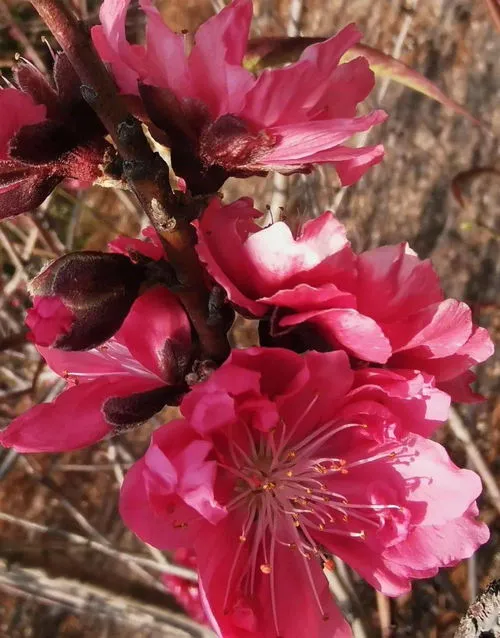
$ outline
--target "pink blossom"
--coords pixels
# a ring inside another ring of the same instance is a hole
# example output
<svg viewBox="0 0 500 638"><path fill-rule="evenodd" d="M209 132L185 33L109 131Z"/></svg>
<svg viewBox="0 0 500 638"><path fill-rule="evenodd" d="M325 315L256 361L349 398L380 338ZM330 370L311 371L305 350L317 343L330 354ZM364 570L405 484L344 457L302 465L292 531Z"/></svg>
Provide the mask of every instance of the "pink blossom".
<svg viewBox="0 0 500 638"><path fill-rule="evenodd" d="M470 390L469 385L475 378L470 368L488 358L493 353L493 346L486 330L474 325L469 307L464 303L444 297L437 276L429 260L421 260L404 244L381 247L356 255L345 236L345 229L329 211L305 224L296 237L285 223L280 221L263 229L254 222L261 214L254 209L250 199L241 199L226 207L214 198L200 221L195 222L198 234L198 254L215 280L224 288L233 304L245 312L264 319L261 324L262 345L283 344L297 350L343 348L357 365L376 364L396 369L420 370L435 377L439 387L449 392L454 400L472 402L481 398Z"/></svg>
<svg viewBox="0 0 500 638"><path fill-rule="evenodd" d="M439 569L471 555L489 536L486 525L478 522L475 501L481 490L480 478L471 471L456 468L442 446L425 438L447 416L450 398L417 373L401 375L382 369L352 371L345 352L297 354L283 349L234 350L229 358L207 381L196 386L183 400L180 408L184 417L160 428L153 435L148 452L127 473L119 505L126 524L145 541L161 549L192 548L197 556L202 601L209 619L219 635L228 638L350 637L349 627L332 600L322 568L330 568L332 555L341 557L377 589L393 597L409 591L411 579L433 577Z"/></svg>
<svg viewBox="0 0 500 638"><path fill-rule="evenodd" d="M62 180L72 180L81 185L91 185L100 175L104 156L113 149L104 139L105 129L97 116L84 100L80 91L81 82L64 53L58 53L55 57L52 83L31 64L22 60L14 66L14 81L19 88L0 88L0 218L7 217L31 210L41 203Z"/></svg>
<svg viewBox="0 0 500 638"><path fill-rule="evenodd" d="M119 331L103 345L88 351L66 351L38 346L38 350L52 370L67 381L67 387L54 401L37 405L12 421L8 427L0 433L0 444L24 452L58 452L84 447L148 419L167 404L176 404L187 389L184 380L185 368L189 362L189 352L191 341L189 320L179 302L166 288L156 287L148 291L136 300Z"/></svg>
<svg viewBox="0 0 500 638"><path fill-rule="evenodd" d="M185 179L192 192L214 192L229 175L245 176L275 170L285 173L310 171L313 164L333 163L344 186L357 181L369 167L382 161L383 146L355 148L344 145L352 136L384 121L387 114L379 110L356 118L357 105L367 97L374 85L374 77L365 58L360 57L340 65L341 58L362 36L353 24L325 42L308 47L297 62L283 69L267 70L256 77L242 66L246 49L252 14L252 0L236 0L198 29L192 49L187 56L185 36L170 31L150 0L139 0L146 17L146 41L144 45L130 45L126 39L125 20L130 0L104 0L100 12L101 25L92 29L93 41L103 60L110 64L121 91L127 94L141 94L148 117L166 136L176 174Z"/></svg>
<svg viewBox="0 0 500 638"><path fill-rule="evenodd" d="M165 587L170 594L174 596L177 601L185 610L190 617L199 623L207 625L208 621L201 602L199 586L196 582L190 581L184 578L167 573L165 573L162 578ZM195 569L197 568L196 554L191 550L184 548L178 548L173 555L173 560L175 564Z"/></svg>
<svg viewBox="0 0 500 638"><path fill-rule="evenodd" d="M28 339L42 346L46 347L51 346L62 336L68 333L74 322L75 316L72 311L65 306L61 299L57 297L35 296L33 300L33 308L28 311L26 319L26 324L31 331L28 335Z"/></svg>

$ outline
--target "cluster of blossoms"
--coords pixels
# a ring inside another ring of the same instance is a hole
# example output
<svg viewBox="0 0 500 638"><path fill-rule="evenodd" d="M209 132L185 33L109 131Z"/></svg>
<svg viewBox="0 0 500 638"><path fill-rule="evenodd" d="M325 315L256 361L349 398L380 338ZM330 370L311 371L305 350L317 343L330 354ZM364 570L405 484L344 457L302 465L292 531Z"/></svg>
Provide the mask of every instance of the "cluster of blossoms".
<svg viewBox="0 0 500 638"><path fill-rule="evenodd" d="M31 339L50 368L68 382L65 389L53 402L40 404L13 420L0 435L0 444L24 452L54 452L81 448L144 422L167 405L179 405L180 417L155 430L146 453L128 472L121 492L120 509L124 521L144 542L175 553L185 564L198 566L199 588L168 577L165 582L199 621L207 622L224 638L350 637L350 629L331 597L325 575L339 556L384 595L396 596L408 591L412 579L426 578L470 555L488 539L488 528L477 520L480 479L472 471L456 468L443 447L429 438L446 421L451 400L471 403L482 399L471 390L472 367L490 357L493 347L487 332L473 323L468 305L444 296L432 264L419 258L406 243L355 253L340 222L329 212L305 223L295 234L283 220L262 228L252 201L246 198L224 205L216 192L228 177L311 171L316 163L334 164L342 184L351 184L383 157L382 146L355 148L343 144L353 135L385 120L383 111L357 116L357 106L373 89L373 74L362 57L343 64L340 58L361 36L352 25L327 41L307 48L295 64L254 76L242 66L252 13L251 0L237 0L200 28L188 53L185 36L171 32L149 0L139 0L146 17L146 44L130 45L124 35L128 0L105 0L92 37L100 56L109 66L119 87L158 143L169 147L173 171L185 183L185 195L208 203L192 224L196 253L225 332L235 311L258 321L260 347L233 350L224 360L206 360L160 234L148 227L143 239L117 238L106 253L88 251L66 255L49 265L32 283L33 305L27 316ZM74 89L78 82L66 58L59 54L54 63L54 86L23 62L17 72L17 87L0 90L0 112L8 112L0 133L0 213L5 216L31 209L63 178L94 181L115 151L105 139L99 123ZM95 119L92 126L81 126L82 118Z"/></svg>

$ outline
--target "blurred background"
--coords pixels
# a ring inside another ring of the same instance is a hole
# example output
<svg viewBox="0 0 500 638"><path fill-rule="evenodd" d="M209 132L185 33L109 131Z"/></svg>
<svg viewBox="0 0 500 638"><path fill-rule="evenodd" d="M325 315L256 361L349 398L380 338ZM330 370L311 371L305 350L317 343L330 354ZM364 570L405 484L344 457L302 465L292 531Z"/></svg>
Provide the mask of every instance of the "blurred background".
<svg viewBox="0 0 500 638"><path fill-rule="evenodd" d="M365 35L363 42L401 59L433 82L483 122L480 127L429 98L381 78L366 107L387 109L389 120L369 133L368 143L385 142L386 160L345 192L332 171L322 168L307 176L255 178L228 182L224 190L226 201L248 194L277 219L281 207L292 225L332 208L346 227L356 250L407 240L422 258L431 257L447 295L466 301L472 307L476 322L489 329L496 343L500 334L500 181L499 177L500 99L500 37L484 0L254 0L253 35L329 36L350 22L356 22ZM171 571L170 558L140 543L121 523L117 510L118 487L128 467L145 450L151 430L169 417L168 410L153 422L120 438L73 454L24 456L0 449L0 637L10 638L104 638L202 636L204 631L184 619L180 608L166 590L161 574ZM497 354L480 368L476 389L487 397L483 404L455 409L449 424L437 435L458 465L472 467L481 474L486 489L480 502L482 516L492 530L491 540L476 556L431 580L415 582L412 594L391 601L375 593L342 564L337 565L334 588L343 609L353 623L356 638L450 638L469 603L490 580L500 576L500 493L498 489L500 428L500 360ZM33 405L57 395L62 383L45 367L33 346L25 341L23 321L29 302L26 284L48 260L72 249L101 249L118 234L135 236L146 222L128 193L95 187L82 193L58 188L36 213L0 224L0 427ZM7 80L16 53L49 67L51 58L42 36L54 43L28 1L0 0L0 67ZM157 4L172 29L191 31L225 5L223 0L160 0ZM90 26L98 21L99 1L74 0L74 6ZM127 20L130 38L140 40L144 23L134 1ZM253 339L252 326L242 323L237 331L241 344Z"/></svg>

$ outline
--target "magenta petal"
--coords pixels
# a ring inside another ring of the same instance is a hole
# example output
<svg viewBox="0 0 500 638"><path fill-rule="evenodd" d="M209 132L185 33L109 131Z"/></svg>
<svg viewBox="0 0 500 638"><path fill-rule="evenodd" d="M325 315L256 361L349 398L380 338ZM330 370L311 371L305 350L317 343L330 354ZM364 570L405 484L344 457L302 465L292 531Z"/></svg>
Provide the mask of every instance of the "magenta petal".
<svg viewBox="0 0 500 638"><path fill-rule="evenodd" d="M335 309L306 312L286 316L282 318L279 325L283 327L294 326L307 321L316 324L323 337L328 340L333 347L343 347L350 353L363 360L379 363L385 363L389 358L392 352L390 343L383 331L374 320L361 314L354 309L348 308Z"/></svg>
<svg viewBox="0 0 500 638"><path fill-rule="evenodd" d="M76 382L93 380L116 375L127 377L133 376L146 377L156 381L158 385L163 385L163 381L158 377L152 374L131 358L129 352L115 342L110 341L103 347L86 351L68 351L52 348L37 346L38 351L45 360L48 366L61 377L70 379Z"/></svg>
<svg viewBox="0 0 500 638"><path fill-rule="evenodd" d="M482 489L481 481L478 475L468 469L460 469L452 462L444 448L438 443L413 435L408 441L409 452L415 457L409 465L402 453L400 462L397 458L394 464L401 476L407 480L408 484L407 503L426 504L419 521L414 521L422 526L438 526L460 517L470 506L480 494ZM460 491L456 489L457 483L461 486Z"/></svg>
<svg viewBox="0 0 500 638"><path fill-rule="evenodd" d="M439 303L433 304L404 319L384 325L390 339L394 352L402 351L415 357L429 358L436 357L446 357L453 354L466 343L471 334L472 328L471 313L470 309L465 303L452 299L448 299Z"/></svg>
<svg viewBox="0 0 500 638"><path fill-rule="evenodd" d="M358 276L357 285L358 309L378 321L389 321L402 315L406 317L432 304L441 302L443 298L438 276L429 260L421 260L409 250L407 244L402 243L398 245L383 246L360 254L357 263Z"/></svg>
<svg viewBox="0 0 500 638"><path fill-rule="evenodd" d="M485 397L479 393L474 392L470 386L476 381L476 375L471 371L469 370L452 379L438 382L439 388L450 395L452 401L467 403L480 403L484 401Z"/></svg>
<svg viewBox="0 0 500 638"><path fill-rule="evenodd" d="M308 47L302 54L299 61L286 67L263 71L245 97L245 103L240 115L257 126L267 127L297 123L297 113L308 115L319 109L327 109L328 115L334 117L353 117L358 102L365 97L366 89L370 90L374 82L372 72L365 67L366 73L362 76L358 73L349 77L353 87L345 91L346 81L337 87L337 77L345 65L336 68L343 54L361 38L361 34L352 23L336 35L322 43ZM364 96L357 100L358 95ZM340 102L339 109L335 106Z"/></svg>
<svg viewBox="0 0 500 638"><path fill-rule="evenodd" d="M184 415L190 419L190 423L195 430L201 434L207 433L235 422L236 418L236 414L234 406L234 401L226 391L213 391L209 394L201 395L192 391L185 396L181 408Z"/></svg>
<svg viewBox="0 0 500 638"><path fill-rule="evenodd" d="M244 250L254 270L253 277L260 277L254 284L261 298L270 296L281 289L291 287L291 283L297 280L301 283L316 274L318 269L325 265L325 261L329 260L337 254L342 262L336 266L351 265L349 245L345 235L345 230L331 212L326 212L319 217L306 223L301 233L295 239L290 228L283 222L277 222L260 231L249 235L243 245ZM343 249L347 249L347 255L342 253Z"/></svg>
<svg viewBox="0 0 500 638"><path fill-rule="evenodd" d="M127 526L145 542L161 549L172 550L181 547L191 547L199 531L197 522L200 517L177 496L165 494L161 502L162 507L153 507L152 499L147 487L146 478L147 474L144 458L137 462L127 473L120 494L120 514Z"/></svg>
<svg viewBox="0 0 500 638"><path fill-rule="evenodd" d="M134 303L122 326L115 336L116 341L124 344L132 355L146 368L168 383L176 380L177 368L176 355L182 356L189 348L191 341L191 330L189 320L183 308L175 296L164 287L159 286L149 290L139 297Z"/></svg>
<svg viewBox="0 0 500 638"><path fill-rule="evenodd" d="M24 92L13 88L8 88L4 89L0 89L0 116L1 120L0 141L0 159L8 159L9 142L18 131L24 126L38 123L44 121L46 114L46 106L42 104L35 104L31 96Z"/></svg>
<svg viewBox="0 0 500 638"><path fill-rule="evenodd" d="M59 297L35 296L33 300L33 308L28 311L25 323L30 329L29 339L35 343L44 346L50 346L54 344L59 337L68 333L75 319L73 312L67 308Z"/></svg>
<svg viewBox="0 0 500 638"><path fill-rule="evenodd" d="M384 404L390 404L392 412L399 417L401 426L409 432L413 432L422 436L431 436L435 429L444 423L448 418L450 403L450 398L446 393L435 387L433 378L419 371L366 368L355 372L355 384L358 388L351 393L352 397L379 401Z"/></svg>
<svg viewBox="0 0 500 638"><path fill-rule="evenodd" d="M236 0L202 25L196 33L194 46L189 58L189 66L195 95L207 105L214 119L224 114L231 113L236 114L240 110L245 94L255 82L252 74L241 66L247 43L252 13L252 0Z"/></svg>
<svg viewBox="0 0 500 638"><path fill-rule="evenodd" d="M102 404L108 397L127 395L135 385L115 380L97 380L67 388L52 403L45 403L35 406L14 420L10 424L0 435L0 443L6 447L11 447L20 452L58 452L82 448L97 442L112 432L101 411Z"/></svg>
<svg viewBox="0 0 500 638"><path fill-rule="evenodd" d="M280 141L273 149L256 163L271 167L291 166L317 162L320 157L323 162L334 161L334 155L328 156L327 152L334 149L355 134L369 129L373 126L382 123L388 117L384 111L375 111L367 115L352 119L320 120L282 126L278 125L269 129L268 134L279 136Z"/></svg>
<svg viewBox="0 0 500 638"><path fill-rule="evenodd" d="M266 305L255 300L260 294L254 294L252 287L252 277L256 274L253 265L243 249L244 243L250 233L260 230L253 220L261 216L260 212L254 209L252 200L245 198L241 198L229 206L223 207L219 199L214 197L204 212L201 221L192 222L197 231L198 241L196 250L200 259L206 266L209 273L226 291L229 299L235 304L251 312L256 316L262 316L266 311Z"/></svg>
<svg viewBox="0 0 500 638"><path fill-rule="evenodd" d="M336 406L351 389L354 378L346 353L341 351L322 353L311 351L304 353L305 370L298 378L301 384L294 384L293 391L279 398L277 402L281 417L293 431L292 442L300 443L301 439L307 436L316 429L319 423L328 422L331 418Z"/></svg>
<svg viewBox="0 0 500 638"><path fill-rule="evenodd" d="M150 0L140 0L140 5L146 16L146 51L144 59L144 69L141 75L141 81L160 87L170 88L179 96L190 96L190 81L185 49L185 37L172 31L164 22L161 14Z"/></svg>
<svg viewBox="0 0 500 638"><path fill-rule="evenodd" d="M299 284L293 288L281 290L268 297L264 297L261 299L270 305L272 305L290 310L300 311L307 308L310 311L327 309L333 306L342 308L355 306L356 300L352 293L339 290L334 284L326 284L316 287L311 286L307 284Z"/></svg>
<svg viewBox="0 0 500 638"><path fill-rule="evenodd" d="M442 382L454 379L465 372L471 367L488 359L494 352L494 346L487 330L481 327L476 326L472 328L472 333L468 340L454 353L447 357L443 357L438 359L427 359L425 362L425 370L436 377L437 381ZM406 357L411 361L413 357L410 351ZM402 352L400 356L404 359L406 353Z"/></svg>
<svg viewBox="0 0 500 638"><path fill-rule="evenodd" d="M370 167L378 165L383 159L385 153L383 145L379 145L350 149L350 157L347 159L334 159L332 160L339 177L342 186L350 186L359 180L367 171ZM328 159L323 159L318 157L316 161L328 161ZM341 147L337 149L339 151Z"/></svg>
<svg viewBox="0 0 500 638"><path fill-rule="evenodd" d="M241 523L228 518L211 531L207 531L196 545L200 578L201 595L205 610L215 630L223 637L274 638L279 635L301 638L306 635L321 638L350 638L352 634L348 625L335 604L328 588L328 583L319 563L312 559L306 563L299 553L277 543L273 549L274 560L270 574L263 574L257 566L265 562L264 555L258 553L253 596L247 596L238 584L249 563L249 548L239 542ZM289 605L298 597L301 605ZM272 600L277 613L275 618L272 609ZM286 538L286 534L280 532L281 538Z"/></svg>
<svg viewBox="0 0 500 638"><path fill-rule="evenodd" d="M111 65L114 77L122 93L138 95L137 81L139 76L140 58L140 52L142 48L131 46L126 39L125 26L127 11L131 0L104 0L99 11L99 15L102 26L94 26L91 31L93 43L102 59Z"/></svg>
<svg viewBox="0 0 500 638"><path fill-rule="evenodd" d="M206 457L212 452L213 445L208 441L200 440L195 440L179 453L175 458L175 462L180 478L180 483L178 489L179 496L191 507L210 523L216 524L227 515L227 510L217 502L214 495L214 488L216 472L216 461L206 461Z"/></svg>
<svg viewBox="0 0 500 638"><path fill-rule="evenodd" d="M467 513L442 525L416 527L405 542L387 549L384 553L384 560L393 570L401 573L408 572L410 577L429 577L435 574L439 568L452 566L463 560L472 556L479 547L488 541L490 534L487 526L477 520L477 508L474 504ZM415 576L412 572L412 567L416 572ZM422 576L417 572L425 572Z"/></svg>

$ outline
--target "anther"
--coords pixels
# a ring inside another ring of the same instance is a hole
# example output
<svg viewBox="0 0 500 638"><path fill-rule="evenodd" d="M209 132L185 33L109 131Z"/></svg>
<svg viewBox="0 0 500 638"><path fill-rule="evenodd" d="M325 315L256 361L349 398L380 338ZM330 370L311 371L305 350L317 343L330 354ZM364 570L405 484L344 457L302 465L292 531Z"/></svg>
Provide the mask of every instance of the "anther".
<svg viewBox="0 0 500 638"><path fill-rule="evenodd" d="M268 564L261 564L260 566L260 570L263 574L268 575L271 573L272 569L270 565Z"/></svg>
<svg viewBox="0 0 500 638"><path fill-rule="evenodd" d="M177 521L173 521L173 523L172 524L175 529L182 529L187 527L189 525L185 522Z"/></svg>
<svg viewBox="0 0 500 638"><path fill-rule="evenodd" d="M286 472L286 476L289 478L291 478L293 475L292 471L290 470Z"/></svg>
<svg viewBox="0 0 500 638"><path fill-rule="evenodd" d="M292 450L292 451L289 452L286 458L287 461L294 460L296 457L296 452Z"/></svg>
<svg viewBox="0 0 500 638"><path fill-rule="evenodd" d="M331 559L329 559L325 561L323 565L324 569L326 569L333 572L335 569L335 565L333 560Z"/></svg>
<svg viewBox="0 0 500 638"><path fill-rule="evenodd" d="M239 537L239 541L242 543L246 542L246 536L242 535Z"/></svg>

